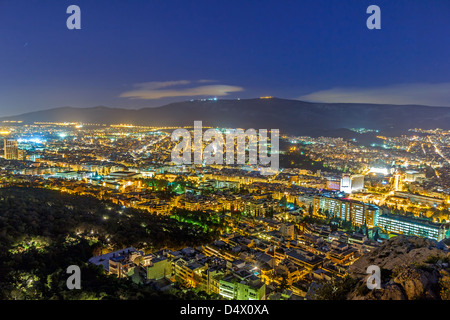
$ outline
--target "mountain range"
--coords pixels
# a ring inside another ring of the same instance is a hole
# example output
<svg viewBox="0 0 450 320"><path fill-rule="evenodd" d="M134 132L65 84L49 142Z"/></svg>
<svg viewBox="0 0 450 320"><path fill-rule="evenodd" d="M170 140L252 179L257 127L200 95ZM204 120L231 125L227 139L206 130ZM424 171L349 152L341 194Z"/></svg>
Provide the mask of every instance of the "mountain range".
<svg viewBox="0 0 450 320"><path fill-rule="evenodd" d="M192 126L195 120L202 120L204 126L225 127L233 128L278 129L283 133L316 136L320 135L337 136L351 136L349 128L367 128L395 134L403 133L412 128L432 129L437 128L450 129L450 108L413 105L395 105L340 103L317 103L275 98L265 99L255 99L225 100L195 100L173 103L164 106L153 108L132 109L112 108L102 106L86 108L63 107L27 113L19 115L0 118L0 121L10 120L21 121L25 124L31 124L35 122L72 122L110 124L129 124L147 126Z"/></svg>

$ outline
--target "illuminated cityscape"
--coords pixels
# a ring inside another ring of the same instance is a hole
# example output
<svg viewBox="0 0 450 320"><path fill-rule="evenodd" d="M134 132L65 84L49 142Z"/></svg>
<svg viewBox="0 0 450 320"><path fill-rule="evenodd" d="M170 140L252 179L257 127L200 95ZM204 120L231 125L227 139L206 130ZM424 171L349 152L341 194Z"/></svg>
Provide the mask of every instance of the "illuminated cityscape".
<svg viewBox="0 0 450 320"><path fill-rule="evenodd" d="M300 154L311 162L308 169L282 166L274 175L262 176L257 165L174 165L170 155L175 143L170 139L173 128L74 123L36 123L32 125L13 125L3 122L1 131L9 133L4 135L4 157L1 161L1 188L26 187L48 189L79 196L91 196L125 208L133 208L147 213L196 224L207 230L212 228L219 233L209 242L194 247L166 246L162 244L154 251L150 246L123 248L105 242L98 255L88 260L104 267L106 274L115 274L120 278L129 277L138 282L166 291L179 284L225 299L253 300L270 299L304 299L313 282L345 277L347 268L359 257L379 246L380 241L398 235L411 235L440 241L449 237L450 176L447 158L450 152L448 140L450 131L439 130L429 131L419 140L416 135L387 138L382 137L383 145L364 146L341 138L282 136L286 148L279 153L289 159ZM79 236L101 242L102 236L78 230ZM209 217L206 224L194 216L200 212ZM19 160L18 154L25 154L27 159Z"/></svg>
<svg viewBox="0 0 450 320"><path fill-rule="evenodd" d="M73 3L0 1L0 243L0 300L56 300L153 301L146 306L124 305L98 306L98 310L124 311L127 317L162 311L165 317L263 314L277 317L290 308L296 317L308 314L301 308L313 300L450 300L450 57L449 1L376 1L372 3L330 0L278 2L272 0L211 2L77 0ZM313 305L313 316L323 316L326 308L335 315L340 307ZM271 301L289 301L283 307Z"/></svg>

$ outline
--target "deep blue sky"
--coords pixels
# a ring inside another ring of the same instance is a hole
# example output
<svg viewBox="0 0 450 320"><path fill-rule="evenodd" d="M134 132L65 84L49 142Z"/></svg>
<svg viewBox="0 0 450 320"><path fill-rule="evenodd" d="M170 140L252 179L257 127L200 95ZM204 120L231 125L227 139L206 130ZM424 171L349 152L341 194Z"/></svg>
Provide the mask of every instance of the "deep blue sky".
<svg viewBox="0 0 450 320"><path fill-rule="evenodd" d="M332 0L224 1L204 0L163 1L43 0L0 0L0 116L68 105L78 107L106 106L133 108L162 105L168 102L213 96L221 98L247 98L269 95L286 98L322 101L380 102L429 104L450 106L450 1L446 0ZM371 3L381 7L381 30L368 30L366 9ZM66 8L74 3L81 8L81 30L68 30ZM181 96L180 90L185 90L187 96ZM220 96L227 89L230 94Z"/></svg>

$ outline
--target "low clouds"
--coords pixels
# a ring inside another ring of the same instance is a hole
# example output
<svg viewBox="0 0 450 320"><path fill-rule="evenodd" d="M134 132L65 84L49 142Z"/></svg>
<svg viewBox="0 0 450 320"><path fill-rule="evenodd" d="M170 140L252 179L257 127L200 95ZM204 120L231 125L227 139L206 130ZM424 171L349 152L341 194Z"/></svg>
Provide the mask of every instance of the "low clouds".
<svg viewBox="0 0 450 320"><path fill-rule="evenodd" d="M151 100L172 97L212 96L225 96L233 92L237 92L245 90L242 87L218 84L211 84L205 85L208 83L213 83L217 81L204 79L204 80L195 81L183 80L159 82L149 82L137 84L135 85L136 89L122 93L120 97L125 98L136 99Z"/></svg>
<svg viewBox="0 0 450 320"><path fill-rule="evenodd" d="M410 84L400 84L382 87L366 88L334 88L315 92L299 97L298 100L314 102L333 103L362 103L406 105L410 104L417 105L440 106L450 107L450 83L438 83L434 84L424 83L414 83Z"/></svg>

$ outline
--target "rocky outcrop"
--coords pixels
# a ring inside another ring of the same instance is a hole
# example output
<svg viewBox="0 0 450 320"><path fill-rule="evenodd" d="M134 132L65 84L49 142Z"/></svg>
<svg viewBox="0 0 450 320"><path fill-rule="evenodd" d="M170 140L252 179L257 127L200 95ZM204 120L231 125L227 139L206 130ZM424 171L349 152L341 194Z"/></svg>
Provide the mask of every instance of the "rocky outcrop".
<svg viewBox="0 0 450 320"><path fill-rule="evenodd" d="M449 253L438 248L437 242L422 238L406 236L398 236L384 242L380 247L357 260L349 269L350 276L355 279L357 284L356 288L348 294L348 299L365 300L403 300L426 299L448 299L446 292L450 292ZM381 289L369 290L366 283L368 275L365 270L372 265L380 267L381 273Z"/></svg>

